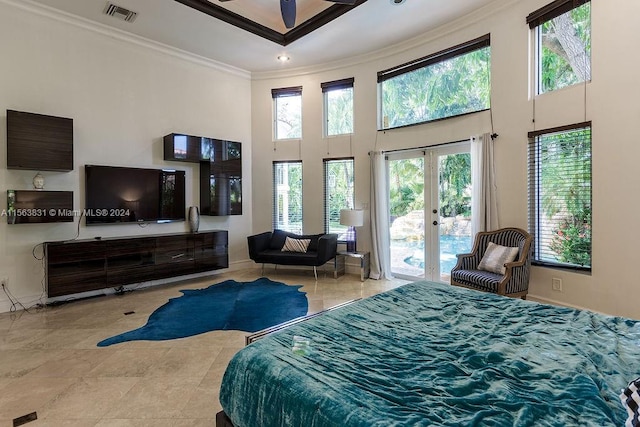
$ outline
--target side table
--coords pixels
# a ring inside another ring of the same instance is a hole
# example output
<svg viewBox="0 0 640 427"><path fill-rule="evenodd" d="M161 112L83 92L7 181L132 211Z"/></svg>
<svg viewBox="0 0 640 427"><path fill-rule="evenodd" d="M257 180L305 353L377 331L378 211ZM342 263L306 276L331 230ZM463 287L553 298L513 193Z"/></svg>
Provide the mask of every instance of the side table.
<svg viewBox="0 0 640 427"><path fill-rule="evenodd" d="M349 257L358 259L360 264L360 278L362 282L369 278L370 272L370 252L355 251L357 252L338 251L336 257L334 261L334 278L337 278L345 273L345 258Z"/></svg>

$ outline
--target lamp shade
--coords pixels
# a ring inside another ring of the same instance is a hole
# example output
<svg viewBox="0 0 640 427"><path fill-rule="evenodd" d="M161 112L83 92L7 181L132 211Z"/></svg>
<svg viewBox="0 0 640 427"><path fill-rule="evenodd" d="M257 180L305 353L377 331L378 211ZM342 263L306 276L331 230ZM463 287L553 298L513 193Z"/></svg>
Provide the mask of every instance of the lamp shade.
<svg viewBox="0 0 640 427"><path fill-rule="evenodd" d="M340 211L340 224L350 226L356 227L364 225L364 210L349 209L345 209Z"/></svg>

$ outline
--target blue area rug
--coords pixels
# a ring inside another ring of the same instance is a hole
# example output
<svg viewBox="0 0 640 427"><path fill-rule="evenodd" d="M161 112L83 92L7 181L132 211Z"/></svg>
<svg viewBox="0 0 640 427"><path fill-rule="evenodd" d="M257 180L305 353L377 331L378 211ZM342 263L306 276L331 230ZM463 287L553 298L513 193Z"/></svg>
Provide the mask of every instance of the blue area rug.
<svg viewBox="0 0 640 427"><path fill-rule="evenodd" d="M188 290L181 290L182 296L171 299L152 313L145 326L101 341L96 345L103 347L122 342L137 340L159 341L187 337L215 330L238 330L254 332L306 315L308 308L306 293L298 290L302 285L291 286L265 278L261 278L251 282L238 282L231 280L212 285L204 289Z"/></svg>

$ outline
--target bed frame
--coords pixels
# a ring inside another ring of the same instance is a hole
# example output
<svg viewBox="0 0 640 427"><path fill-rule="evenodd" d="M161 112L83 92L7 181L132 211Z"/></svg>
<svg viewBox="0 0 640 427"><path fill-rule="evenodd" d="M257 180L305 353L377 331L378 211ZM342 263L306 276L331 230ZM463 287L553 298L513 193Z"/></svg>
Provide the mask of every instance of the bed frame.
<svg viewBox="0 0 640 427"><path fill-rule="evenodd" d="M216 427L235 427L224 411L221 411L216 414Z"/></svg>

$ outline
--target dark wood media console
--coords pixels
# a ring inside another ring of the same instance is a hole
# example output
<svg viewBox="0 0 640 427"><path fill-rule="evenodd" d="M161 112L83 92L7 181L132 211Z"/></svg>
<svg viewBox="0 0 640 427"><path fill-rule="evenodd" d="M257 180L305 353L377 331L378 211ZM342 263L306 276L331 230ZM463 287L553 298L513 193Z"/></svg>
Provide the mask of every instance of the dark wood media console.
<svg viewBox="0 0 640 427"><path fill-rule="evenodd" d="M182 233L120 238L112 238L68 241L60 242L45 242L47 290L48 297L55 297L158 279L209 271L228 267L228 233L225 229L193 233Z"/></svg>

